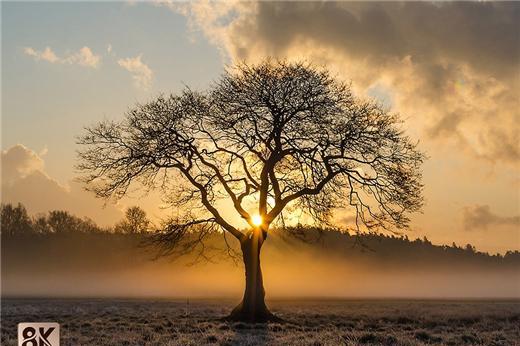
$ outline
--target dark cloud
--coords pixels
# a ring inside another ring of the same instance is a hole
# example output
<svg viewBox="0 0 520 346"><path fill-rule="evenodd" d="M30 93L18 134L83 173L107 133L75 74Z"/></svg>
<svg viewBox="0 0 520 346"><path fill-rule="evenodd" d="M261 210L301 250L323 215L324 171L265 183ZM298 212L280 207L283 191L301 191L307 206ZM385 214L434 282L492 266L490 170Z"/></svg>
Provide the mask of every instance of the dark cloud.
<svg viewBox="0 0 520 346"><path fill-rule="evenodd" d="M456 131L460 123L462 122L466 115L464 112L460 111L458 112L453 112L444 114L439 120L430 130L430 135L433 137L437 137L447 133L451 133Z"/></svg>
<svg viewBox="0 0 520 346"><path fill-rule="evenodd" d="M516 230L520 230L520 216L500 216L492 212L488 205L476 205L478 206L464 208L463 213L463 220L464 226L466 230L470 230L487 229L494 226L511 226L516 228Z"/></svg>
<svg viewBox="0 0 520 346"><path fill-rule="evenodd" d="M366 90L382 80L395 92L395 109L408 116L421 117L421 126L430 139L441 141L449 137L456 139L459 146L491 161L519 162L518 130L520 77L520 2L271 2L239 3L233 7L228 4L192 5L191 11L185 11L196 25L234 59L253 61L269 56L285 58L304 58L330 66L337 65L340 73L361 89Z"/></svg>
<svg viewBox="0 0 520 346"><path fill-rule="evenodd" d="M492 130L492 135L489 139L488 145L492 148L492 152L496 153L498 157L508 157L511 161L520 162L520 135L518 131L514 131L513 135L509 136L501 130L496 129Z"/></svg>
<svg viewBox="0 0 520 346"><path fill-rule="evenodd" d="M253 40L261 40L266 47L273 52L281 52L297 41L303 38L313 40L322 44L335 47L349 55L381 61L392 57L403 58L409 55L418 63L443 59L467 62L478 70L485 70L497 76L506 76L520 65L520 3L465 2L443 3L411 2L398 3L392 2L349 3L333 2L258 2L256 16L250 20L241 21L233 30L234 35L248 35ZM248 52L247 46L243 46L242 52Z"/></svg>

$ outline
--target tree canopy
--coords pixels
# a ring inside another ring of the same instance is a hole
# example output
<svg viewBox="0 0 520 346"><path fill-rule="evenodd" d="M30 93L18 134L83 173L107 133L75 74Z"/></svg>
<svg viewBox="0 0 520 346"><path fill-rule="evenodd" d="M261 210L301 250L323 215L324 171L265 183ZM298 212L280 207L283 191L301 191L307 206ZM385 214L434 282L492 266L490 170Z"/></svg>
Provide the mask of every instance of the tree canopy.
<svg viewBox="0 0 520 346"><path fill-rule="evenodd" d="M85 181L98 196L120 198L126 193L131 183L137 181L151 189L160 188L171 203L184 212L169 231L177 236L193 225L217 226L243 240L244 233L223 217L216 204L219 199L230 199L235 210L254 229L259 227L251 221L255 212L262 216L261 228L266 231L273 222L283 223L286 210L299 210L318 223L328 223L335 208L352 207L355 211L355 227L398 229L408 226L410 212L418 211L422 204L422 188L420 166L424 157L413 142L403 133L398 116L372 100L360 100L354 96L349 84L332 77L327 70L303 63L267 60L258 65L241 64L226 70L222 77L205 91L196 91L186 88L180 94L164 95L130 110L122 121L104 121L87 129L78 142L85 147L79 152L80 161L79 168L85 172Z"/></svg>

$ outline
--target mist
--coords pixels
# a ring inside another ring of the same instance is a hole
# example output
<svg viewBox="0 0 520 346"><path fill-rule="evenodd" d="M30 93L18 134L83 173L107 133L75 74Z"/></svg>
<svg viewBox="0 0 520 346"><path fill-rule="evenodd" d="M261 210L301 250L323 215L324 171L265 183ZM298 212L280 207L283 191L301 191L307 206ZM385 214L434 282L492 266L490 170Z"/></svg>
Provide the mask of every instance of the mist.
<svg viewBox="0 0 520 346"><path fill-rule="evenodd" d="M328 298L415 298L420 299L471 298L519 298L520 290L518 256L496 256L446 247L435 246L425 241L409 241L405 239L380 236L362 236L360 244L356 237L329 231L317 241L309 243L273 232L262 249L261 260L267 299ZM206 246L205 258L197 257L198 252L182 257L154 259L156 252L153 248L143 247L139 236L108 234L74 234L74 235L4 238L2 244L2 297L57 297L172 298L230 298L238 300L242 297L244 286L244 267L237 257L234 262L227 254L221 235L214 235Z"/></svg>

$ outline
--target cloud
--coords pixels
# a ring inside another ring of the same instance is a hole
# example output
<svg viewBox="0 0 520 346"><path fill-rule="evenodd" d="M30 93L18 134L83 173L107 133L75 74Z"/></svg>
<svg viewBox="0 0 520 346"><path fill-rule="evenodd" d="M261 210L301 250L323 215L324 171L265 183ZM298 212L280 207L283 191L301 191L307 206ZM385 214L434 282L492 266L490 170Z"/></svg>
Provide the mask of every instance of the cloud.
<svg viewBox="0 0 520 346"><path fill-rule="evenodd" d="M91 67L98 67L100 60L100 56L94 54L89 48L85 46L80 49L77 53L70 55L64 59L64 62L71 64L77 64L82 66Z"/></svg>
<svg viewBox="0 0 520 346"><path fill-rule="evenodd" d="M84 46L76 52L67 54L62 57L58 57L54 51L50 47L46 47L43 51L38 51L30 47L24 47L24 53L32 57L37 61L43 60L51 63L70 64L76 64L81 66L88 67L96 68L100 65L101 57L93 53L89 47Z"/></svg>
<svg viewBox="0 0 520 346"><path fill-rule="evenodd" d="M113 205L103 206L103 202L94 198L91 194L83 190L80 184L71 181L68 187L63 186L46 174L44 170L44 161L37 153L21 144L18 144L1 152L2 171L1 194L3 203L23 203L32 214L43 213L53 210L67 210L79 216L87 216L104 225L110 225L122 218L123 214L121 210Z"/></svg>
<svg viewBox="0 0 520 346"><path fill-rule="evenodd" d="M141 61L141 55L132 58L118 59L118 65L130 72L134 81L134 85L139 88L146 90L150 88L153 76L153 72L146 64Z"/></svg>
<svg viewBox="0 0 520 346"><path fill-rule="evenodd" d="M518 72L520 68L520 36L517 24L520 20L520 3L464 2L405 2L401 3L375 2L362 3L356 2L197 2L186 4L166 4L170 9L187 16L194 31L200 31L229 58L251 62L270 56L289 59L304 59L325 65L340 76L352 80L355 91L362 95L378 84L392 91L393 108L407 117L411 127L417 128L421 136L435 142L448 142L479 157L490 161L517 164L520 160L520 141L517 120L520 115L520 109Z"/></svg>
<svg viewBox="0 0 520 346"><path fill-rule="evenodd" d="M36 61L43 60L53 63L58 62L59 60L55 53L54 53L50 47L46 47L43 51L37 51L30 47L25 47L24 50L25 54L26 54L33 57Z"/></svg>
<svg viewBox="0 0 520 346"><path fill-rule="evenodd" d="M12 183L18 179L23 178L36 171L43 171L44 167L44 161L33 151L20 144L18 144L2 152L2 183Z"/></svg>
<svg viewBox="0 0 520 346"><path fill-rule="evenodd" d="M478 205L471 207L465 207L463 210L463 220L464 226L466 230L476 230L480 229L485 230L492 226L510 226L515 227L518 231L520 228L520 216L500 216L492 212L488 205Z"/></svg>

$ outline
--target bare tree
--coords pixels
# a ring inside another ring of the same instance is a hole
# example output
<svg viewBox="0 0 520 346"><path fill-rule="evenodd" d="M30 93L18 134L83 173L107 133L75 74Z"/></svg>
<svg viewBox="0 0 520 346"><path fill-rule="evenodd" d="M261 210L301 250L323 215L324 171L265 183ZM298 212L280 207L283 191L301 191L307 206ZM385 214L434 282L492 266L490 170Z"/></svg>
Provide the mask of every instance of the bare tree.
<svg viewBox="0 0 520 346"><path fill-rule="evenodd" d="M19 235L32 233L33 226L30 218L25 207L20 202L16 207L9 203L7 204L0 204L0 230L2 234L9 235Z"/></svg>
<svg viewBox="0 0 520 346"><path fill-rule="evenodd" d="M125 214L125 218L115 226L115 231L117 232L133 234L144 233L149 230L150 222L147 217L145 211L141 208L137 206L127 208Z"/></svg>
<svg viewBox="0 0 520 346"><path fill-rule="evenodd" d="M355 225L357 230L379 227L392 231L408 227L408 213L420 210L422 203L422 188L420 168L423 156L403 133L397 116L388 112L375 102L358 100L353 96L349 85L335 79L325 70L308 64L269 60L254 66L242 64L227 70L220 79L205 92L195 92L188 88L178 95L163 96L130 110L122 122L105 121L87 129L78 142L86 147L79 153L79 168L85 172L85 181L98 196L105 198L119 198L126 194L131 183L137 181L150 189L160 188L173 204L183 211L182 217L172 220L159 234L159 242L168 250L180 245L187 252L207 234L216 228L240 241L247 284L242 301L232 312L229 318L252 321L265 321L275 318L266 307L260 260L260 251L268 235L269 228L276 224L283 224L289 212L301 213L318 224L329 224L334 208L351 207L356 212ZM224 218L218 204L221 199L229 199L237 214L250 226L245 232ZM195 238L192 229L198 230ZM190 241L181 245L187 237Z"/></svg>
<svg viewBox="0 0 520 346"><path fill-rule="evenodd" d="M79 231L82 220L66 211L59 210L49 211L47 222L51 232L61 234L69 233L73 233Z"/></svg>

